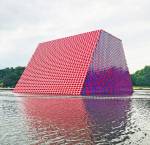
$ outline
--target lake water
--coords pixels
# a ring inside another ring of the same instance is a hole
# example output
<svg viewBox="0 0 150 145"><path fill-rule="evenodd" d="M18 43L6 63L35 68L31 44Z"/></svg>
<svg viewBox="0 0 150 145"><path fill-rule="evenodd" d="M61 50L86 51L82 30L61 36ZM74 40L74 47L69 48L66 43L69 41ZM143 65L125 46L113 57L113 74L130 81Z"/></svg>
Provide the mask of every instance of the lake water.
<svg viewBox="0 0 150 145"><path fill-rule="evenodd" d="M145 92L141 91L135 92L132 96L124 97L84 97L58 96L54 97L42 96L22 96L16 95L9 91L0 91L0 145L68 145L96 145L94 144L103 145L130 145L150 145L150 92Z"/></svg>

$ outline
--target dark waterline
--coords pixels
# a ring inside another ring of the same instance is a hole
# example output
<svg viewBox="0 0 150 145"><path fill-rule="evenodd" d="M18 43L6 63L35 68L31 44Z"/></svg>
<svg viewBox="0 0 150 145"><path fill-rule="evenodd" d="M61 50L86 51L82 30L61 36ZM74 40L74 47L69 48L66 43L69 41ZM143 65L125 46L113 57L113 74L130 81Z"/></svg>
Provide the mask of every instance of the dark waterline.
<svg viewBox="0 0 150 145"><path fill-rule="evenodd" d="M32 144L45 145L54 144L59 145L67 144L71 145L78 144L90 145L94 144L111 145L116 144L135 145L149 145L150 143L150 94L146 92L139 92L135 93L132 97L122 98L114 98L110 99L106 98L100 99L96 98L94 99L77 97L79 98L71 97L73 98L63 97L59 98L58 96L53 98L47 97L18 97L8 91L1 91L0 94L0 144L5 145L11 144L12 145L28 145Z"/></svg>

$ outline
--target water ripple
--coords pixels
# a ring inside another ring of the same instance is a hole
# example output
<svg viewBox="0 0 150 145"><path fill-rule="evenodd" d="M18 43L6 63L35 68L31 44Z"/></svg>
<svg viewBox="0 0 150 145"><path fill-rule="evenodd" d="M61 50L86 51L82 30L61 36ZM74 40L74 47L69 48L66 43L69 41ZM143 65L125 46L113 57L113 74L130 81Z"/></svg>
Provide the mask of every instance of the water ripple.
<svg viewBox="0 0 150 145"><path fill-rule="evenodd" d="M8 91L0 92L0 144L5 145L11 144L12 145L20 144L23 145L54 145L98 145L123 145L149 145L150 135L150 99L148 99L148 94L145 98L147 99L138 99L142 97L135 94L131 98L117 99L104 97L103 99L97 99L99 98L92 99L92 97L82 98L83 97L74 98L76 97L69 98L65 97L60 99L53 97L54 98L44 97L19 97Z"/></svg>

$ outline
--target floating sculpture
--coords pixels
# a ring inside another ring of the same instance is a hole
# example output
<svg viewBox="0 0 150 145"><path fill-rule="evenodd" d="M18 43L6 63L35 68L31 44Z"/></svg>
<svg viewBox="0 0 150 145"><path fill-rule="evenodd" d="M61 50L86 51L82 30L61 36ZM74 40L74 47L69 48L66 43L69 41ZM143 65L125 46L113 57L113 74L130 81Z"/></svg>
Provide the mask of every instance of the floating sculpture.
<svg viewBox="0 0 150 145"><path fill-rule="evenodd" d="M132 85L129 73L126 62L122 44L121 40L102 30L93 31L85 33L60 39L53 40L48 42L40 43L37 48L30 61L27 67L23 73L14 90L14 92L21 93L44 94L51 95L129 95L133 93Z"/></svg>

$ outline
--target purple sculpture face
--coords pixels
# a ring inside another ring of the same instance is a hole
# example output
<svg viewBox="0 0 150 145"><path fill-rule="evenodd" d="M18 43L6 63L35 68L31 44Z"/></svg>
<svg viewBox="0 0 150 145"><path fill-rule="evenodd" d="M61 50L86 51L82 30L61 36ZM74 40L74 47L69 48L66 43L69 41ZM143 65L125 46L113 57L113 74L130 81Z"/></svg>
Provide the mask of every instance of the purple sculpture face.
<svg viewBox="0 0 150 145"><path fill-rule="evenodd" d="M81 93L83 95L101 95L99 94L106 95L128 95L132 94L132 86L126 62L122 44L121 40L115 37L110 34L103 31L102 30L96 47L92 55L92 60L89 67L83 87Z"/></svg>

